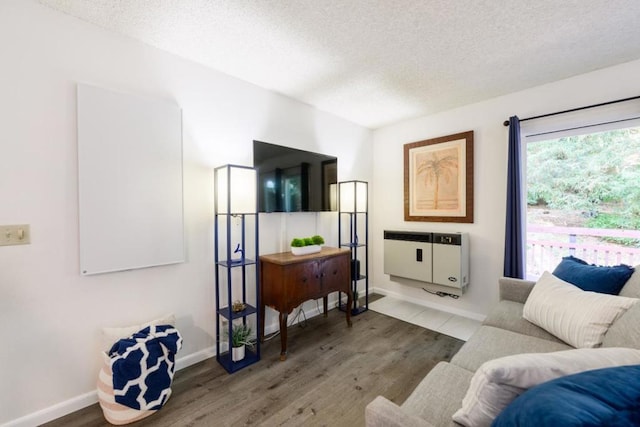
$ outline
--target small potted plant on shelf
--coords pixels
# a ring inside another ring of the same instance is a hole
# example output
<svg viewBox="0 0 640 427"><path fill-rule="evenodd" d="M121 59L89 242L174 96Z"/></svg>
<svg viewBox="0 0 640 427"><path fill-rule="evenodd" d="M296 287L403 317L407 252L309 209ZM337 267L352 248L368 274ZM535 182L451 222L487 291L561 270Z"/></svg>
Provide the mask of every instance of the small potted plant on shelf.
<svg viewBox="0 0 640 427"><path fill-rule="evenodd" d="M246 346L253 346L253 343L248 339L252 331L251 326L247 324L242 323L240 324L234 324L232 328L230 344L231 342L232 361L236 362L244 359L245 355L245 350Z"/></svg>
<svg viewBox="0 0 640 427"><path fill-rule="evenodd" d="M324 240L320 235L315 235L311 237L301 238L294 238L291 242L291 252L295 255L303 255L318 252L321 250L321 245L324 244Z"/></svg>

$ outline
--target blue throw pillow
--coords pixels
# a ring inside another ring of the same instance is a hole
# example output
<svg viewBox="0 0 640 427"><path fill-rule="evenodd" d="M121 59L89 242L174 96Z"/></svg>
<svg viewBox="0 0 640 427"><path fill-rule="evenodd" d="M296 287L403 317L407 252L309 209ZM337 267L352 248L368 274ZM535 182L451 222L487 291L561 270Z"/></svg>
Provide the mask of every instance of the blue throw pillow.
<svg viewBox="0 0 640 427"><path fill-rule="evenodd" d="M578 287L586 291L590 291L614 295L618 295L621 290L634 271L632 267L623 264L615 266L603 266L591 265L580 259L572 256L568 256L563 258L552 274L557 277Z"/></svg>
<svg viewBox="0 0 640 427"><path fill-rule="evenodd" d="M492 423L492 427L547 427L556 426L560 427L619 426L636 426L640 424L640 365L633 365L588 371L559 378L539 385L530 389L515 399Z"/></svg>

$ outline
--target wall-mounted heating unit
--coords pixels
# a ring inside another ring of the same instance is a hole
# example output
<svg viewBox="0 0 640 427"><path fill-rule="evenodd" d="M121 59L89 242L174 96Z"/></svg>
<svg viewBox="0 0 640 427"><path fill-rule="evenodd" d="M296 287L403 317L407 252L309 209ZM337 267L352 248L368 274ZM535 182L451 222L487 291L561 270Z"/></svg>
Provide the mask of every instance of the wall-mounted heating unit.
<svg viewBox="0 0 640 427"><path fill-rule="evenodd" d="M440 292L455 295L462 295L469 283L469 240L468 233L448 233L426 232L396 231L384 231L384 273L390 275L392 280L397 281L404 284L429 288L434 292Z"/></svg>

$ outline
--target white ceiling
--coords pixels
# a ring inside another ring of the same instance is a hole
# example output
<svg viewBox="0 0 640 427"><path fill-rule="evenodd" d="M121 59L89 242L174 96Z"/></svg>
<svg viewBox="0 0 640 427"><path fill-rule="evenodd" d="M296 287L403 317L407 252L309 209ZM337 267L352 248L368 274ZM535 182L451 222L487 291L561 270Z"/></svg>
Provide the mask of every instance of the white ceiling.
<svg viewBox="0 0 640 427"><path fill-rule="evenodd" d="M38 0L50 7L257 85L291 97L369 128L376 128L405 119L441 111L640 58L640 0L630 0L279 0Z"/></svg>

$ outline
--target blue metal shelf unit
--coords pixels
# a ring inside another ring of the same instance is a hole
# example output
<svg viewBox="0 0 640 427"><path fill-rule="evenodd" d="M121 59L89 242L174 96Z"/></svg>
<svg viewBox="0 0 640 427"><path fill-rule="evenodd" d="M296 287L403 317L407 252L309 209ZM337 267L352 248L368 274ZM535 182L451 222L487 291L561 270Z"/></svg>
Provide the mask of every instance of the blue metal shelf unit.
<svg viewBox="0 0 640 427"><path fill-rule="evenodd" d="M214 236L216 320L216 359L231 374L260 360L260 344L257 334L260 329L258 312L259 302L259 265L256 261L259 257L259 233L257 203L257 176L255 168L233 165L227 165L214 168L215 192ZM245 341L249 342L242 351L234 350L231 339L235 328L250 328L249 336Z"/></svg>

